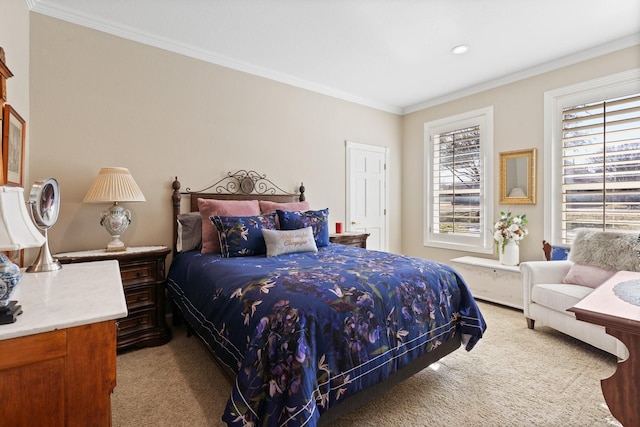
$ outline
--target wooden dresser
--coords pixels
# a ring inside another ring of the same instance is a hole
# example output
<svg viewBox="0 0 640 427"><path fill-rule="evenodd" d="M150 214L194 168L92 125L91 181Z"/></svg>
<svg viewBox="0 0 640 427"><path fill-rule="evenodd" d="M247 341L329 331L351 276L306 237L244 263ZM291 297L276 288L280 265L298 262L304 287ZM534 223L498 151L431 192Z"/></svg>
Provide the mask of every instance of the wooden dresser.
<svg viewBox="0 0 640 427"><path fill-rule="evenodd" d="M331 243L336 243L351 246L366 248L366 241L370 233L352 232L343 232L345 233L334 234L330 234L329 238Z"/></svg>
<svg viewBox="0 0 640 427"><path fill-rule="evenodd" d="M82 427L111 425L111 394L116 384L116 319L126 315L126 306L117 261L105 261L65 266L56 272L25 273L12 296L22 307L23 313L18 316L16 322L0 326L0 425L15 426Z"/></svg>
<svg viewBox="0 0 640 427"><path fill-rule="evenodd" d="M147 246L143 247L131 247L122 252L107 252L103 249L63 253L55 255L62 265L88 262L98 260L118 260L127 305L128 313L127 317L118 319L118 328L117 349L122 350L134 347L156 346L164 344L171 339L171 331L166 322L165 291L165 258L171 250L165 246Z"/></svg>

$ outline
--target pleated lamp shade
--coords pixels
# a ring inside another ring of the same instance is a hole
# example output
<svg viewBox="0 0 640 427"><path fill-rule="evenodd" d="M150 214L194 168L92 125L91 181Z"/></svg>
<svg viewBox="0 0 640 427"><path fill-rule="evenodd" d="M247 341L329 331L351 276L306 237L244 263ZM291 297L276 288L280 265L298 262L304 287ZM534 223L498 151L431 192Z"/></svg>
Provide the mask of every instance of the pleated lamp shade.
<svg viewBox="0 0 640 427"><path fill-rule="evenodd" d="M34 224L27 209L24 197L24 189L20 187L13 187L1 186L0 191L0 251L6 251L20 250L25 248L43 246L45 242L45 237ZM10 300L14 289L23 275L18 265L14 264L8 256L0 252L0 305L1 310L0 324L11 323L15 321L20 307L16 305L14 300L12 306Z"/></svg>
<svg viewBox="0 0 640 427"><path fill-rule="evenodd" d="M142 192L138 186L127 168L121 167L109 167L102 168L92 185L84 197L83 202L88 203L121 202L140 202L146 201Z"/></svg>

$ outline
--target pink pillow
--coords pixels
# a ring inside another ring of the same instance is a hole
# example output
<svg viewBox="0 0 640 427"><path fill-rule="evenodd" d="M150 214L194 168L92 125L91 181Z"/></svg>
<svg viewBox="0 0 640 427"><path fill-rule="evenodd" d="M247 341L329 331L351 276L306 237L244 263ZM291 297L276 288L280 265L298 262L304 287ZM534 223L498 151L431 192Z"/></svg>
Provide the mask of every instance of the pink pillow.
<svg viewBox="0 0 640 427"><path fill-rule="evenodd" d="M201 253L221 253L220 244L218 231L212 222L209 217L214 215L225 216L255 216L260 214L260 208L257 200L225 200L203 199L197 199L198 207L202 220L202 244Z"/></svg>
<svg viewBox="0 0 640 427"><path fill-rule="evenodd" d="M281 202L275 202L263 200L259 200L260 212L262 214L266 214L274 212L278 209L284 211L305 211L310 209L308 201L283 203Z"/></svg>
<svg viewBox="0 0 640 427"><path fill-rule="evenodd" d="M570 284L575 284L595 288L603 283L616 273L615 271L602 269L603 268L587 265L573 264L569 271L563 280L563 283Z"/></svg>

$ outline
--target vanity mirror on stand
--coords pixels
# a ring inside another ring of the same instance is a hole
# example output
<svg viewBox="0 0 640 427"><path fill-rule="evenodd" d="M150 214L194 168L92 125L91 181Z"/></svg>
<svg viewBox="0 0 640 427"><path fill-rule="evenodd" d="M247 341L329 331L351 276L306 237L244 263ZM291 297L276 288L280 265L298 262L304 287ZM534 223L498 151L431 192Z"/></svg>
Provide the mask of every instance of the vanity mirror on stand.
<svg viewBox="0 0 640 427"><path fill-rule="evenodd" d="M37 227L44 233L45 240L36 259L33 264L26 268L26 272L38 272L55 271L60 269L61 265L58 260L53 258L50 251L48 241L48 229L55 224L58 216L60 203L60 196L58 182L53 178L49 178L44 180L35 182L31 190L29 203L32 218Z"/></svg>
<svg viewBox="0 0 640 427"><path fill-rule="evenodd" d="M531 149L505 152L500 153L500 204L536 204L536 148Z"/></svg>

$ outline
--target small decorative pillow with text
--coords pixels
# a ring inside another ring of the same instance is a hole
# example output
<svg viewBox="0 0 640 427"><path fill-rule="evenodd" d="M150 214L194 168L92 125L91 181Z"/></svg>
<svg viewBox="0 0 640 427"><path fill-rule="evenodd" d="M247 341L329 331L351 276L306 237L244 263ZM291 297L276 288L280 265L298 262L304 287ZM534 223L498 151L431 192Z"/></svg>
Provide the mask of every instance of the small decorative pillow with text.
<svg viewBox="0 0 640 427"><path fill-rule="evenodd" d="M251 216L212 216L210 219L217 229L219 234L221 253L222 257L235 257L262 255L266 253L265 241L261 231L264 229L276 230L275 221L275 214Z"/></svg>
<svg viewBox="0 0 640 427"><path fill-rule="evenodd" d="M299 212L276 210L281 230L293 230L308 227L312 227L314 237L317 248L321 247L328 246L329 242L329 234L328 217L329 211L328 208L316 211L311 210Z"/></svg>
<svg viewBox="0 0 640 427"><path fill-rule="evenodd" d="M263 234L266 246L266 256L269 257L292 253L309 252L318 252L311 226L302 229L290 230L277 230L261 229Z"/></svg>

